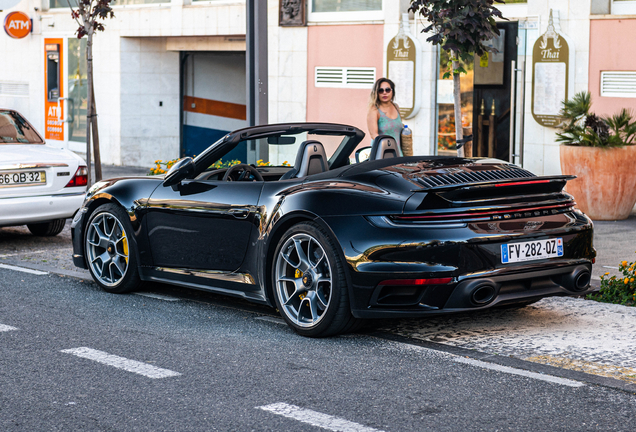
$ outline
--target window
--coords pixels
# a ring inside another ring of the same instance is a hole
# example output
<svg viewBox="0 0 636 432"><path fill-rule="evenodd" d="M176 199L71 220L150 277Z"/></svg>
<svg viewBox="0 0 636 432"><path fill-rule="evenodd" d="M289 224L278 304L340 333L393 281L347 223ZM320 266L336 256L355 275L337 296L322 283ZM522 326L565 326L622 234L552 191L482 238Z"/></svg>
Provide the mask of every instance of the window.
<svg viewBox="0 0 636 432"><path fill-rule="evenodd" d="M636 14L636 1L632 0L613 0L612 2L611 13L617 15Z"/></svg>
<svg viewBox="0 0 636 432"><path fill-rule="evenodd" d="M171 0L117 0L111 3L112 7L128 5L143 4L166 3L170 3ZM50 0L50 8L68 8L69 6L67 0ZM77 0L69 0L72 6L75 7L77 6Z"/></svg>
<svg viewBox="0 0 636 432"><path fill-rule="evenodd" d="M382 0L310 0L309 13L308 20L316 22L343 21L383 20L382 4Z"/></svg>

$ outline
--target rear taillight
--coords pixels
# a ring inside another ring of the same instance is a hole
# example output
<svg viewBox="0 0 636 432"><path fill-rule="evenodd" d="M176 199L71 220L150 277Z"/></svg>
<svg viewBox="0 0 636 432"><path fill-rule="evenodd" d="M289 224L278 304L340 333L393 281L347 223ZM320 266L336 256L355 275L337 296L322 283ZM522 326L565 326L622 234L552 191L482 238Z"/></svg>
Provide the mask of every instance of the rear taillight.
<svg viewBox="0 0 636 432"><path fill-rule="evenodd" d="M72 178L65 187L75 187L86 186L88 182L88 171L86 166L80 166Z"/></svg>

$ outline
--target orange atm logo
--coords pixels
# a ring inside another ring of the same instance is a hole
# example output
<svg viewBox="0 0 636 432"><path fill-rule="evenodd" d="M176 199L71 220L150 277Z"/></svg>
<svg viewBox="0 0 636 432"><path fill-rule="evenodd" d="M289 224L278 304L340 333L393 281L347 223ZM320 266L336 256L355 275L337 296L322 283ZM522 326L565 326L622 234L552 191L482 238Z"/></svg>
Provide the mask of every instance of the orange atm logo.
<svg viewBox="0 0 636 432"><path fill-rule="evenodd" d="M62 75L64 68L62 46L63 48L63 39L59 38L53 39L44 39L45 49L45 69L44 81L45 95L45 139L64 141L65 123L61 120L64 119L63 105L64 92Z"/></svg>
<svg viewBox="0 0 636 432"><path fill-rule="evenodd" d="M28 15L22 12L10 12L6 17L4 23L4 28L6 33L11 37L16 39L20 39L26 37L32 30L32 22Z"/></svg>

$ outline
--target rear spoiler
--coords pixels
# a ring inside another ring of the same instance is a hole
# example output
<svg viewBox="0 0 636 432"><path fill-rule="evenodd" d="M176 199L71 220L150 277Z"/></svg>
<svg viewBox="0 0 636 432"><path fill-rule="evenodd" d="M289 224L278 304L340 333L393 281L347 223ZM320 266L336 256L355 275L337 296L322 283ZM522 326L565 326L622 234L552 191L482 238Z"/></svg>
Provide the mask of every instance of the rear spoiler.
<svg viewBox="0 0 636 432"><path fill-rule="evenodd" d="M522 187L542 184L548 186L553 186L549 188L554 190L554 186L560 186L559 191L565 186L566 182L577 178L576 176L570 175L560 175L558 176L545 176L529 177L509 179L501 179L477 182L442 185L411 190L413 193L424 192L428 192L464 191L469 191L474 192L483 191L487 189L511 187L517 186Z"/></svg>

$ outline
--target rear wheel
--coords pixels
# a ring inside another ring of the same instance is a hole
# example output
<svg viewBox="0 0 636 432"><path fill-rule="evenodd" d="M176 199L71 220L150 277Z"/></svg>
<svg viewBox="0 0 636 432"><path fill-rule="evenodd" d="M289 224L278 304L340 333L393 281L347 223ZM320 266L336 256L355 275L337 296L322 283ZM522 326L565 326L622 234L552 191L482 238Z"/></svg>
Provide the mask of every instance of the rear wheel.
<svg viewBox="0 0 636 432"><path fill-rule="evenodd" d="M304 222L291 227L281 239L276 250L272 271L272 281L275 293L274 297L280 313L287 323L299 334L310 337L324 337L344 332L354 327L357 320L351 314L347 285L343 265L337 251L335 243L324 229L312 222Z"/></svg>
<svg viewBox="0 0 636 432"><path fill-rule="evenodd" d="M60 233L64 228L67 219L58 219L53 221L43 223L27 224L27 227L32 234L38 236L43 236L45 237L50 236L54 236Z"/></svg>
<svg viewBox="0 0 636 432"><path fill-rule="evenodd" d="M114 204L106 204L97 208L91 217L87 225L85 240L86 257L89 270L93 278L105 291L113 293L124 293L139 288L141 285L136 258L135 242L129 237L133 230L127 214L122 208Z"/></svg>

